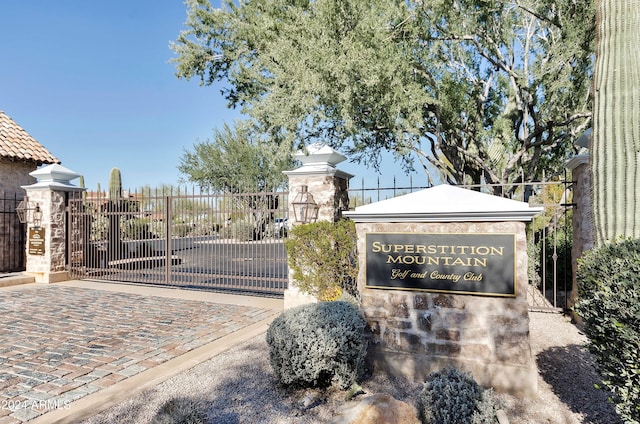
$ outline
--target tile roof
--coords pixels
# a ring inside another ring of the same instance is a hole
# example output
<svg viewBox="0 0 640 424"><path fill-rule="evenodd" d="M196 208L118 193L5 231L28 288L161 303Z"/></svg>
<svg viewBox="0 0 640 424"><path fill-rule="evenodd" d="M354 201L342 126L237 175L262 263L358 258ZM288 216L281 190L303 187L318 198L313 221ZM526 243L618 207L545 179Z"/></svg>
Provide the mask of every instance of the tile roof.
<svg viewBox="0 0 640 424"><path fill-rule="evenodd" d="M0 158L6 158L12 160L19 160L35 162L38 164L49 164L60 163L60 161L54 156L43 146L34 139L28 133L1 110L0 111Z"/></svg>

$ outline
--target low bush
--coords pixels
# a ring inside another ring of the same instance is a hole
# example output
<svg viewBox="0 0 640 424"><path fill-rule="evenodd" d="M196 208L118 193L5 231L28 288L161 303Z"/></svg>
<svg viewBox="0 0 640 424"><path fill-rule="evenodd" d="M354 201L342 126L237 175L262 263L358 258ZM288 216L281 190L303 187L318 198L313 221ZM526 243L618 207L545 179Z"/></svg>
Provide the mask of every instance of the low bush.
<svg viewBox="0 0 640 424"><path fill-rule="evenodd" d="M494 423L496 406L492 390L486 390L476 382L470 374L462 372L452 367L447 367L442 370L430 374L427 378L424 388L418 396L417 407L419 416L422 423L427 424L486 424Z"/></svg>
<svg viewBox="0 0 640 424"><path fill-rule="evenodd" d="M149 222L148 227L151 234L156 238L165 238L166 236L166 223L162 221L157 220L153 220Z"/></svg>
<svg viewBox="0 0 640 424"><path fill-rule="evenodd" d="M272 322L265 336L270 349L270 362L279 380L284 386L299 387L327 387L334 384L344 389L356 382L364 373L368 341L365 333L366 321L355 305L344 301L337 301L304 305L286 310Z"/></svg>
<svg viewBox="0 0 640 424"><path fill-rule="evenodd" d="M194 227L190 233L191 236L209 236L213 235L218 234L221 227L217 222L210 220L203 220L196 223Z"/></svg>
<svg viewBox="0 0 640 424"><path fill-rule="evenodd" d="M579 294L576 311L583 320L585 332L590 340L589 349L594 355L599 366L604 386L613 393L612 400L615 404L617 412L627 422L640 423L640 239L626 239L617 241L589 251L579 260L578 274Z"/></svg>
<svg viewBox="0 0 640 424"><path fill-rule="evenodd" d="M109 221L107 217L102 215L97 215L91 218L91 224L90 235L91 241L102 241L108 239L109 225Z"/></svg>
<svg viewBox="0 0 640 424"><path fill-rule="evenodd" d="M178 222L173 224L171 228L172 237L185 237L190 234L190 233L193 229L194 228L192 224L186 223L180 223Z"/></svg>
<svg viewBox="0 0 640 424"><path fill-rule="evenodd" d="M176 398L174 399L170 399L163 404L152 421L152 424L203 424L207 422L207 417L203 410L201 403L185 398Z"/></svg>
<svg viewBox="0 0 640 424"><path fill-rule="evenodd" d="M141 240L146 239L155 238L155 235L150 231L149 227L150 219L145 219L138 218L134 219L122 220L120 226L121 232L123 239L134 240Z"/></svg>
<svg viewBox="0 0 640 424"><path fill-rule="evenodd" d="M235 239L239 241L252 241L254 238L254 224L250 222L246 221L238 221L230 224L229 226L222 228L220 232L221 238L230 238Z"/></svg>
<svg viewBox="0 0 640 424"><path fill-rule="evenodd" d="M358 298L358 293L356 285L358 272L357 237L354 223L349 220L342 220L335 223L324 221L308 224L294 226L289 233L289 238L285 240L289 266L293 272L292 276L300 290L322 300L335 300L343 292Z"/></svg>

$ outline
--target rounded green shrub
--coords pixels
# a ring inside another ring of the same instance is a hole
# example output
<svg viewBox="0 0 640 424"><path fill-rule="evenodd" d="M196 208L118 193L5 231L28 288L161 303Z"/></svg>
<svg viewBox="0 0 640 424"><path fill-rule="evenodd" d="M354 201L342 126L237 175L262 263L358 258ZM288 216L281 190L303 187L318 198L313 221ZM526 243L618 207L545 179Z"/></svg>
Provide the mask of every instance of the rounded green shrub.
<svg viewBox="0 0 640 424"><path fill-rule="evenodd" d="M589 251L579 260L578 274L579 296L575 311L583 319L585 332L590 340L589 349L594 355L599 366L604 386L613 393L612 400L615 404L618 414L627 422L640 422L640 239L627 239L617 241Z"/></svg>
<svg viewBox="0 0 640 424"><path fill-rule="evenodd" d="M453 367L447 367L442 370L432 373L428 376L423 389L418 397L417 408L421 422L425 424L472 424L493 423L495 419L495 402L491 391L487 391L474 380L472 376Z"/></svg>
<svg viewBox="0 0 640 424"><path fill-rule="evenodd" d="M304 305L286 310L272 322L265 336L270 349L270 363L280 382L285 386L298 387L326 387L335 384L344 390L362 377L365 369L365 360L368 342L365 332L367 325L363 316L354 304L341 301Z"/></svg>

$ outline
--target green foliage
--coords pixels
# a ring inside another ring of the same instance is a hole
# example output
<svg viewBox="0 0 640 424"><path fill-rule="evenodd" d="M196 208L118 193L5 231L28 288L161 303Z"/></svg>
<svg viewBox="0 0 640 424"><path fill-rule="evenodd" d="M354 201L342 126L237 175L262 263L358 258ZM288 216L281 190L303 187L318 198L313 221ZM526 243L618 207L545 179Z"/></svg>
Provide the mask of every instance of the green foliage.
<svg viewBox="0 0 640 424"><path fill-rule="evenodd" d="M153 220L149 222L148 227L150 232L154 237L159 238L165 238L166 236L166 225L163 221Z"/></svg>
<svg viewBox="0 0 640 424"><path fill-rule="evenodd" d="M640 423L640 239L625 239L588 251L579 261L578 276L579 296L575 311L583 318L585 332L590 340L589 348L594 354L599 365L604 384L612 393L617 412L627 423Z"/></svg>
<svg viewBox="0 0 640 424"><path fill-rule="evenodd" d="M206 220L201 220L196 223L194 227L190 233L190 235L197 236L206 236L218 234L221 227L222 226L213 219L204 219Z"/></svg>
<svg viewBox="0 0 640 424"><path fill-rule="evenodd" d="M293 272L292 276L301 291L312 295L322 300L334 298L338 291L342 291L357 297L358 292L356 285L358 270L357 243L357 237L354 223L349 220L341 220L335 223L324 221L294 226L290 231L289 238L285 240L289 267Z"/></svg>
<svg viewBox="0 0 640 424"><path fill-rule="evenodd" d="M171 232L172 237L184 237L189 236L194 227L190 223L174 222L171 227Z"/></svg>
<svg viewBox="0 0 640 424"><path fill-rule="evenodd" d="M225 124L223 130L214 130L213 141L207 141L198 143L193 146L193 151L185 151L178 167L179 171L187 176L189 180L196 183L201 187L206 187L214 190L231 193L252 193L264 191L272 191L287 184L287 178L281 171L290 170L293 165L292 149L288 147L280 147L274 143L270 143L255 135L249 125L238 122L234 129Z"/></svg>
<svg viewBox="0 0 640 424"><path fill-rule="evenodd" d="M136 240L155 238L154 234L150 231L149 227L150 219L134 218L136 219L121 219L120 228L122 235L123 239Z"/></svg>
<svg viewBox="0 0 640 424"><path fill-rule="evenodd" d="M91 221L91 226L90 233L91 241L101 241L106 240L108 236L109 225L109 221L106 215L99 214L93 217Z"/></svg>
<svg viewBox="0 0 640 424"><path fill-rule="evenodd" d="M557 291L565 291L566 284L566 291L572 290L572 261L571 257L572 253L572 228L570 224L566 226L555 228L551 226L543 231L536 233L532 239L528 241L528 250L529 260L528 262L529 282L542 290L541 282L544 273L545 289L551 292L555 281Z"/></svg>
<svg viewBox="0 0 640 424"><path fill-rule="evenodd" d="M109 182L109 193L108 198L112 200L117 200L122 198L122 186L121 173L118 168L114 168L110 171Z"/></svg>
<svg viewBox="0 0 640 424"><path fill-rule="evenodd" d="M185 28L173 45L179 78L198 78L207 86L221 80L226 86L224 94L230 106L239 107L252 118L270 140L303 145L323 140L368 164L378 166L382 151L391 151L406 168L412 168L416 159L431 178L453 183L511 183L523 178L533 180L542 177L542 170L560 167L571 147L572 140L590 125L590 95L594 30L594 2L569 0L480 1L474 0L442 1L334 0L302 1L279 0L225 1L218 9L205 0L189 0Z"/></svg>
<svg viewBox="0 0 640 424"><path fill-rule="evenodd" d="M285 386L300 387L327 387L334 383L344 390L357 381L365 372L365 360L368 342L365 334L366 322L359 310L351 303L340 301L304 305L286 310L272 322L265 336L270 349L270 363L280 382Z"/></svg>
<svg viewBox="0 0 640 424"><path fill-rule="evenodd" d="M156 415L151 422L151 424L203 424L207 422L207 417L204 411L203 405L198 402L185 398L176 398L168 400L161 406Z"/></svg>
<svg viewBox="0 0 640 424"><path fill-rule="evenodd" d="M535 217L528 225L527 252L529 258L528 265L529 283L542 290L542 276L545 281L545 294L552 296L554 281L558 292L556 301L559 306L563 306L566 298L561 297L567 292L571 291L573 275L572 266L572 248L573 240L572 211L567 209L563 204L571 204L571 193L566 183L562 181L551 181L538 185L531 185L531 195L526 199L534 206L544 206L543 212Z"/></svg>
<svg viewBox="0 0 640 424"><path fill-rule="evenodd" d="M236 221L227 226L222 228L220 232L222 238L228 238L235 239L239 241L250 241L254 240L254 224L250 222L246 221Z"/></svg>
<svg viewBox="0 0 640 424"><path fill-rule="evenodd" d="M447 367L442 370L430 374L427 378L424 388L418 396L417 407L420 419L423 424L490 424L495 422L496 403L492 390L486 390L476 382L470 374L462 372L453 367Z"/></svg>

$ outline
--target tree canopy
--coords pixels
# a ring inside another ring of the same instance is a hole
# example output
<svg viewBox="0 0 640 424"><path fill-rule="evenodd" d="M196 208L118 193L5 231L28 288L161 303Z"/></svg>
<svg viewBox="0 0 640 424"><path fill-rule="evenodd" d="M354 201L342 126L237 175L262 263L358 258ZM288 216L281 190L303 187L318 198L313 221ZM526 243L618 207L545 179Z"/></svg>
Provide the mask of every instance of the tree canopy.
<svg viewBox="0 0 640 424"><path fill-rule="evenodd" d="M591 1L575 0L331 0L252 0L239 3L225 0L222 9L214 9L208 0L188 0L186 28L172 45L179 78L199 78L204 85L224 81L223 94L231 107L240 107L268 133L271 140L298 147L321 140L359 160L377 167L382 151L391 151L407 170L422 165L430 180L436 178L451 183L513 183L537 180L544 170L557 168L572 148L572 140L590 125L594 9Z"/></svg>
<svg viewBox="0 0 640 424"><path fill-rule="evenodd" d="M215 129L212 140L194 144L192 151L185 150L177 169L191 181L202 187L229 193L246 193L276 190L286 185L287 178L281 171L290 170L293 165L293 157L291 149L275 143L270 143L260 136L255 134L253 126L239 121L232 127L226 123L222 129Z"/></svg>

